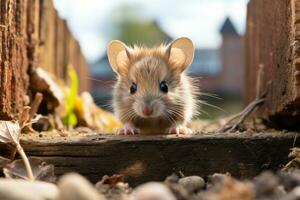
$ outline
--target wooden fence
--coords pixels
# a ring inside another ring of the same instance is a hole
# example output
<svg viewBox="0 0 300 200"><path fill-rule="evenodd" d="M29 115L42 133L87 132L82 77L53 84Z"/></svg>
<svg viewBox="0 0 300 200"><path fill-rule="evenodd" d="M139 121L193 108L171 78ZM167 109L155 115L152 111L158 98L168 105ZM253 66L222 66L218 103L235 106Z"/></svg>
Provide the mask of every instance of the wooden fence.
<svg viewBox="0 0 300 200"><path fill-rule="evenodd" d="M251 0L248 5L247 27L246 40L246 93L246 104L255 99L257 92L256 85L258 74L258 70L261 66L263 70L262 82L260 84L259 89L261 93L267 91L266 100L262 107L258 111L258 116L268 117L283 122L289 123L294 120L298 120L300 116L300 39L300 0L280 0L276 1L272 0Z"/></svg>
<svg viewBox="0 0 300 200"><path fill-rule="evenodd" d="M30 98L29 84L30 80L30 73L37 67L42 67L47 71L54 74L59 78L63 80L67 78L66 70L68 64L72 64L78 74L80 85L80 91L89 90L88 71L88 64L83 56L79 45L70 32L64 20L59 17L53 5L52 0L29 0L25 1L19 0L0 0L0 93L0 119L9 119L13 118Z"/></svg>

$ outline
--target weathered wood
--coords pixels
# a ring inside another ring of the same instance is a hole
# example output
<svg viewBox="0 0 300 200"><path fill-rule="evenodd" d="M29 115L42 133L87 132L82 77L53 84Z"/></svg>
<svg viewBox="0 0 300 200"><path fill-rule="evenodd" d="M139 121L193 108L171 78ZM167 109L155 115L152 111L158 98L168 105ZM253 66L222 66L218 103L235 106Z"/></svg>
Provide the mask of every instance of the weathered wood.
<svg viewBox="0 0 300 200"><path fill-rule="evenodd" d="M79 88L79 92L88 91L90 90L90 86L89 69L89 65L86 60L82 54L80 54L79 57L79 64L77 73L79 74L79 84L80 82Z"/></svg>
<svg viewBox="0 0 300 200"><path fill-rule="evenodd" d="M40 43L39 50L38 63L37 65L43 68L47 71L51 73L55 74L55 63L56 65L55 58L55 44L56 22L56 18L57 14L52 1L50 0L41 0L40 3L40 14L41 12L40 19Z"/></svg>
<svg viewBox="0 0 300 200"><path fill-rule="evenodd" d="M279 0L281 1L266 0L262 1L258 0L251 0L248 5L246 40L246 74L245 78L246 82L246 104L255 99L257 91L255 87L258 75L257 73L260 66L264 67L264 77L260 87L260 92L267 91L266 100L262 107L258 110L257 115L274 119L280 118L280 122L288 121L295 119L299 120L300 116L300 89L299 85L300 81L300 66L299 62L300 50L300 46L298 34L300 30L299 22L300 14L300 8L299 10L300 1L296 0Z"/></svg>
<svg viewBox="0 0 300 200"><path fill-rule="evenodd" d="M56 38L55 49L56 47L55 54L56 59L55 68L56 66L55 72L58 78L62 79L63 81L66 77L63 75L65 74L64 69L66 69L67 65L67 63L65 53L66 53L65 48L64 46L66 45L65 40L65 33L66 35L65 28L65 21L58 17L56 19Z"/></svg>
<svg viewBox="0 0 300 200"><path fill-rule="evenodd" d="M31 70L37 66L38 57L39 37L40 29L39 31L40 19L40 0L30 0L28 1L27 14L28 14L27 21L28 25L27 30L28 40L28 44L27 48L28 52L27 54L29 61L29 69Z"/></svg>
<svg viewBox="0 0 300 200"><path fill-rule="evenodd" d="M177 173L180 171L185 175L191 175L196 174L204 177L210 174L218 172L229 172L234 176L242 178L253 177L265 169L276 170L280 169L288 160L287 156L293 145L300 146L300 140L295 140L298 135L294 133L279 134L264 134L253 135L248 134L226 135L222 134L206 135L197 135L183 138L172 136L173 137L161 136L97 136L66 138L39 138L31 139L27 137L22 139L22 143L26 153L30 156L35 156L55 165L57 174L60 175L64 173L74 171L82 174L94 182L98 181L105 174L111 175L117 173L122 173L131 184L135 185L142 182L155 180L160 181L173 172Z"/></svg>
<svg viewBox="0 0 300 200"><path fill-rule="evenodd" d="M27 71L28 67L27 48L27 1L0 0L0 6L0 43L0 92L0 119L10 119L21 110L26 100L26 96L28 84L28 79Z"/></svg>
<svg viewBox="0 0 300 200"><path fill-rule="evenodd" d="M89 89L89 69L88 64L84 58L84 56L82 55L80 46L78 42L72 35L69 35L68 40L68 64L71 64L74 68L77 73L79 84L79 92L88 91Z"/></svg>
<svg viewBox="0 0 300 200"><path fill-rule="evenodd" d="M66 68L69 63L75 63L80 83L80 89L84 88L88 89L88 65L81 52L79 45L70 32L64 20L60 19L53 5L52 0L30 0L26 1L0 0L0 119L5 120L16 118L19 112L25 104L29 103L30 97L33 97L35 92L32 87L28 87L30 82L30 76L36 67L40 67L55 75L62 80L67 80ZM74 45L70 45L70 37L72 40ZM70 51L76 52L69 56Z"/></svg>

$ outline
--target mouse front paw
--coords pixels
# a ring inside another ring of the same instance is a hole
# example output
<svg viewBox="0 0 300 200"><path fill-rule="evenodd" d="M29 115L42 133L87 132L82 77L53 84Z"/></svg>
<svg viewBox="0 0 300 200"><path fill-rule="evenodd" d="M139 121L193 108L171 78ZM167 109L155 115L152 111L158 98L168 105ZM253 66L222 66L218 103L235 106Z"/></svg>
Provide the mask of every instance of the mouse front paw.
<svg viewBox="0 0 300 200"><path fill-rule="evenodd" d="M177 134L177 135L181 134L184 135L191 134L194 132L191 129L186 127L186 126L179 125L175 125L171 127L170 127L167 132L169 133L167 134Z"/></svg>
<svg viewBox="0 0 300 200"><path fill-rule="evenodd" d="M117 134L120 135L132 135L139 134L140 132L140 130L135 127L131 124L125 124L122 128L118 129Z"/></svg>

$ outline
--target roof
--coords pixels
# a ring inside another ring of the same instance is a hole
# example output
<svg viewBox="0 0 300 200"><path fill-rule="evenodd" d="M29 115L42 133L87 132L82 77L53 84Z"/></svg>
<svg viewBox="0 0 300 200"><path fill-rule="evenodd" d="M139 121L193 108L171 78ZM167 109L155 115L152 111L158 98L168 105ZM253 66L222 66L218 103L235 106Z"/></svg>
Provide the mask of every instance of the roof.
<svg viewBox="0 0 300 200"><path fill-rule="evenodd" d="M223 25L220 30L221 34L224 35L239 35L235 27L229 17L227 17Z"/></svg>

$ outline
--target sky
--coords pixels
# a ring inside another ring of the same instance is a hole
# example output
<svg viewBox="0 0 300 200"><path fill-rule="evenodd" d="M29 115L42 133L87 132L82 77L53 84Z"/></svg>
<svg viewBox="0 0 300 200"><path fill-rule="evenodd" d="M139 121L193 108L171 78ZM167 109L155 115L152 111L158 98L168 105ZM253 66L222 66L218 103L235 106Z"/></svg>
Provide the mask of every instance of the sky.
<svg viewBox="0 0 300 200"><path fill-rule="evenodd" d="M140 17L149 20L156 20L161 28L173 38L184 36L190 37L198 48L216 48L220 45L221 39L219 34L219 30L226 17L229 16L235 26L240 34L244 34L245 30L246 12L246 7L248 0L54 0L54 4L62 18L66 19L69 26L74 35L78 40L84 54L91 64L104 55L106 48L108 42L113 39L108 30L111 28L109 22L112 16L117 14L122 16L122 13L114 13L117 7L125 4L132 5L138 5L139 10L136 11Z"/></svg>

